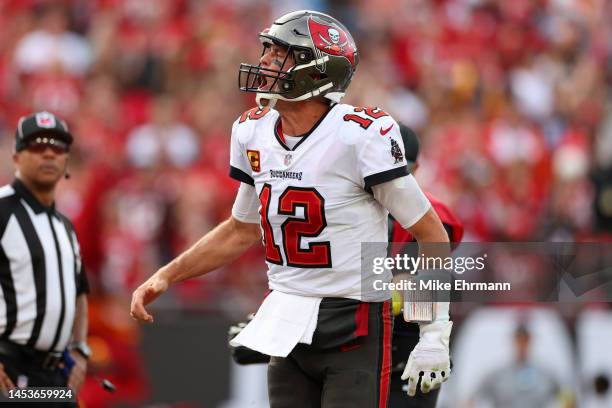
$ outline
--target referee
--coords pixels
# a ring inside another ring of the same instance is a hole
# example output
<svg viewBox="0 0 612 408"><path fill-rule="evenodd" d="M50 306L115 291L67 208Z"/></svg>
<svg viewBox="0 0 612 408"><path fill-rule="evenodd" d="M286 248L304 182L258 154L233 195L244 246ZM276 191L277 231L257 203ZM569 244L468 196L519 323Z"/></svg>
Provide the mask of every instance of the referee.
<svg viewBox="0 0 612 408"><path fill-rule="evenodd" d="M89 351L85 342L87 337L87 300L88 284L81 262L79 246L72 223L55 209L54 198L57 183L67 172L67 162L73 138L63 120L48 112L39 112L20 119L17 127L13 160L17 176L12 184L0 187L0 389L6 396L11 389L30 387L70 387L76 395L84 382Z"/></svg>

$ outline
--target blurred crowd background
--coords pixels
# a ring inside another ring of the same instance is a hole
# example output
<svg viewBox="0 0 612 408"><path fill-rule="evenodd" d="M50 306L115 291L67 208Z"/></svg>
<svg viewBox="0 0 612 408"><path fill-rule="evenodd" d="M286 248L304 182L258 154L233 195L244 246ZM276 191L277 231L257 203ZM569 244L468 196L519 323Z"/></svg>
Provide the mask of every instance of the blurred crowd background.
<svg viewBox="0 0 612 408"><path fill-rule="evenodd" d="M262 51L256 34L285 12L305 8L328 12L348 26L357 43L361 61L345 102L362 106L378 106L415 129L423 144L418 177L422 187L449 205L464 223L467 241L611 241L612 231L612 2L604 0L266 0L1 0L0 13L0 184L10 183L13 175L11 156L18 117L36 110L49 110L66 119L77 139L70 160L71 179L61 183L57 206L75 222L92 287L91 342L96 355L92 368L121 384L118 396L102 396L93 384L82 395L88 406L104 406L112 400L136 405L151 400L150 373L140 357L140 332L128 317L127 301L135 286L229 214L237 186L228 176L230 124L254 104L252 95L241 94L236 87L239 62L255 62ZM257 306L266 283L260 248L254 248L248 255L219 273L177 286L158 306L163 313L194 311L205 316L222 312L236 319Z"/></svg>

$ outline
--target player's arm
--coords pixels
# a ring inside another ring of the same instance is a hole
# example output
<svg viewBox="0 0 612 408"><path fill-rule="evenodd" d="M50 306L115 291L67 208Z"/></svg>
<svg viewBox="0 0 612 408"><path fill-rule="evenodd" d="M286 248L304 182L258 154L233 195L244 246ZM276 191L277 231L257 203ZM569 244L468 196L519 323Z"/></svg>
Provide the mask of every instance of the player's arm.
<svg viewBox="0 0 612 408"><path fill-rule="evenodd" d="M204 236L190 248L159 270L156 274L170 285L185 280L203 275L233 261L237 258L256 242L260 240L260 230L258 225L242 222L231 216Z"/></svg>
<svg viewBox="0 0 612 408"><path fill-rule="evenodd" d="M428 257L447 257L450 253L449 238L438 216L413 177L409 175L375 186L373 192L376 199L388 209L395 219L415 237L419 244L419 252ZM423 393L438 388L450 375L449 340L452 323L449 318L449 302L417 302L409 305L419 309L429 308L436 311L432 315L432 320L428 322L420 322L420 341L411 353L405 370L402 376L402 380L408 380L408 394L414 397L418 382ZM424 376L418 376L422 371Z"/></svg>
<svg viewBox="0 0 612 408"><path fill-rule="evenodd" d="M254 187L242 184L240 188L230 217L204 236L200 240L169 263L161 268L139 287L134 291L131 306L131 314L135 319L153 323L153 317L146 311L145 306L153 301L163 293L173 284L184 280L203 275L229 263L236 259L261 238L257 215L257 204L258 200Z"/></svg>
<svg viewBox="0 0 612 408"><path fill-rule="evenodd" d="M408 230L415 238L420 243L449 243L449 238L447 232L434 209L430 207L426 213L413 225L407 228ZM450 253L450 247L442 245L438 247L446 254ZM433 246L423 245L425 251L432 251Z"/></svg>

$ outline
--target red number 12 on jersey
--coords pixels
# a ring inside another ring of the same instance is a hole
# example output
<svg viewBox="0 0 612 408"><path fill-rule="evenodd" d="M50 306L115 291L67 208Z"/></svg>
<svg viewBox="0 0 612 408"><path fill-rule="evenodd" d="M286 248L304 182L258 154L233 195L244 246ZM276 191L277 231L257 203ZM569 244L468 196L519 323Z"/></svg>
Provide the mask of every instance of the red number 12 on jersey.
<svg viewBox="0 0 612 408"><path fill-rule="evenodd" d="M332 266L331 257L331 249L329 241L309 243L307 250L300 247L302 237L317 237L327 225L324 213L324 199L315 188L307 188L289 187L279 196L278 214L291 216L281 225L283 248L288 266L310 268L327 268ZM264 241L267 261L282 266L283 262L279 246L275 243L272 229L268 218L270 210L269 206L271 199L271 186L265 183L259 196L261 203L260 215L264 236ZM304 208L304 218L294 217L298 206Z"/></svg>

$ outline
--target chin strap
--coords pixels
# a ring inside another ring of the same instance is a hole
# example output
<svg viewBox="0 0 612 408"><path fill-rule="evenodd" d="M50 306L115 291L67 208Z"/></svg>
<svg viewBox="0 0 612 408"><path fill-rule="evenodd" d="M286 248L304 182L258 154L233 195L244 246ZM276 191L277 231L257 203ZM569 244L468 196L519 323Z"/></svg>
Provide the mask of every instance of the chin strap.
<svg viewBox="0 0 612 408"><path fill-rule="evenodd" d="M261 109L266 108L273 109L278 99L278 98L274 97L275 95L268 94L262 93L257 93L256 96L256 103ZM263 101L267 101L266 105L265 103L264 105Z"/></svg>
<svg viewBox="0 0 612 408"><path fill-rule="evenodd" d="M329 83L319 88L300 96L290 99L286 98L279 94L263 93L256 93L256 101L257 105L261 108L267 107L268 108L273 109L275 105L277 100L281 100L291 102L295 102L307 100L311 98L319 95L329 89L333 87L333 83ZM269 102L264 106L262 102L263 100L267 100Z"/></svg>

